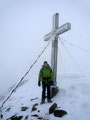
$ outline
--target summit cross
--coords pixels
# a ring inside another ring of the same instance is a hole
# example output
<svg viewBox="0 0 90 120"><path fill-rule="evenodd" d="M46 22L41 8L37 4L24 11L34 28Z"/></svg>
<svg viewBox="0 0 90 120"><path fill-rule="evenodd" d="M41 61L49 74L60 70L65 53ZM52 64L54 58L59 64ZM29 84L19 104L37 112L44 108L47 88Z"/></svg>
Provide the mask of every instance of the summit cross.
<svg viewBox="0 0 90 120"><path fill-rule="evenodd" d="M51 59L51 67L54 74L54 83L56 86L57 81L56 83L57 77L57 63L58 49L58 39L59 35L70 30L71 28L71 24L68 22L63 25L59 27L59 13L55 13L53 16L52 27L52 31L44 36L44 41L49 41L47 40L52 39L52 44Z"/></svg>

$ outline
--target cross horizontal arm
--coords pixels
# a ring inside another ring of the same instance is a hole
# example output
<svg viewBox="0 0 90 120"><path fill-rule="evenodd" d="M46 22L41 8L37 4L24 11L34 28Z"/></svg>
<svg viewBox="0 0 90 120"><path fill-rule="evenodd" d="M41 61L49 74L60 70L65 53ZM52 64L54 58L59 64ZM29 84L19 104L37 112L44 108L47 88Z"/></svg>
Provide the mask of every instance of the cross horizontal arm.
<svg viewBox="0 0 90 120"><path fill-rule="evenodd" d="M56 30L55 30L53 31L52 31L44 36L44 41L47 41L55 34Z"/></svg>
<svg viewBox="0 0 90 120"><path fill-rule="evenodd" d="M59 35L71 29L71 24L69 23L67 23L63 25L62 26L57 28L56 30L52 31L44 36L44 41L48 41L54 34L57 35Z"/></svg>
<svg viewBox="0 0 90 120"><path fill-rule="evenodd" d="M56 33L56 35L59 35L70 30L71 28L71 24L69 23L67 23L61 26L62 27L57 28Z"/></svg>

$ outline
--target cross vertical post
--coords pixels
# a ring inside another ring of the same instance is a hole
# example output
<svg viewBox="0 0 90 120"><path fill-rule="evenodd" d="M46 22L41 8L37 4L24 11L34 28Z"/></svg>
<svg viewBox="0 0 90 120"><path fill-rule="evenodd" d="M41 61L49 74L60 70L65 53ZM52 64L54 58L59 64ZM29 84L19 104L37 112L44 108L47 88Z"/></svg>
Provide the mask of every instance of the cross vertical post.
<svg viewBox="0 0 90 120"><path fill-rule="evenodd" d="M58 37L59 35L64 33L65 32L69 31L71 28L71 24L68 22L63 25L59 27L59 13L55 13L53 16L52 27L52 31L44 36L44 41L47 41L51 39L52 37L52 44L51 59L51 67L54 74L54 84L56 87L57 81L57 64L58 50Z"/></svg>
<svg viewBox="0 0 90 120"><path fill-rule="evenodd" d="M52 41L52 45L51 58L51 67L54 74L54 83L56 86L57 72L57 61L58 53L57 55L58 49L58 35L56 35ZM52 31L54 31L58 28L59 24L59 15L57 12L54 16L53 14L52 28Z"/></svg>

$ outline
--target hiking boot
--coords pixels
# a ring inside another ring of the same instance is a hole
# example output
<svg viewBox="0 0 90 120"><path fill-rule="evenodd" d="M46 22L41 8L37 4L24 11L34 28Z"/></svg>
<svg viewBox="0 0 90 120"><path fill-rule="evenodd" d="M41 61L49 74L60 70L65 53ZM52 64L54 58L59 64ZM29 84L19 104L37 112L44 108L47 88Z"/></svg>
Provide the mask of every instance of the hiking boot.
<svg viewBox="0 0 90 120"><path fill-rule="evenodd" d="M40 104L44 104L45 102L45 100L42 100Z"/></svg>
<svg viewBox="0 0 90 120"><path fill-rule="evenodd" d="M48 99L48 103L52 103L51 99Z"/></svg>

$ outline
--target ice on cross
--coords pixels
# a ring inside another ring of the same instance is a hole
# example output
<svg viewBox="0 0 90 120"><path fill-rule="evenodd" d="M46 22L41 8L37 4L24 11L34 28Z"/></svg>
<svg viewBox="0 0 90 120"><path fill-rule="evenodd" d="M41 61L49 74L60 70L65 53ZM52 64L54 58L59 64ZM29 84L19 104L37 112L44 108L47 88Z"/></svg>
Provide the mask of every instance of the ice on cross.
<svg viewBox="0 0 90 120"><path fill-rule="evenodd" d="M71 24L69 23L67 23L63 25L54 30L53 30L49 33L44 36L44 41L48 41L49 39L55 35L55 36L58 35L59 35L71 29Z"/></svg>
<svg viewBox="0 0 90 120"><path fill-rule="evenodd" d="M54 84L56 84L57 70L57 59L58 45L58 36L63 33L69 31L71 28L71 24L67 22L67 23L59 27L59 13L55 13L57 14L53 15L52 30L52 31L44 36L44 41L48 41L49 39L53 38L52 41L52 46L51 61L51 67L53 71L54 75Z"/></svg>

